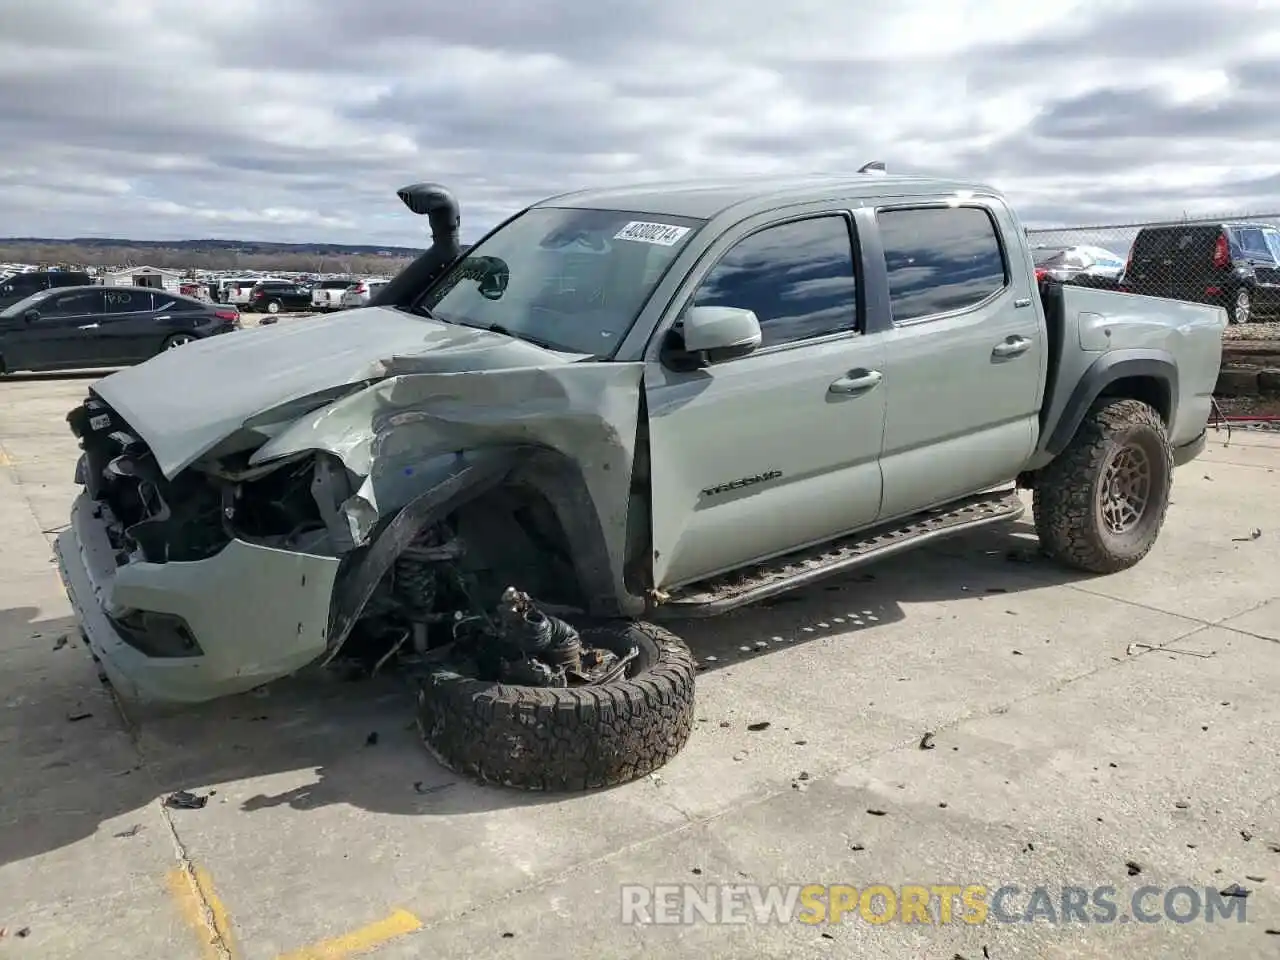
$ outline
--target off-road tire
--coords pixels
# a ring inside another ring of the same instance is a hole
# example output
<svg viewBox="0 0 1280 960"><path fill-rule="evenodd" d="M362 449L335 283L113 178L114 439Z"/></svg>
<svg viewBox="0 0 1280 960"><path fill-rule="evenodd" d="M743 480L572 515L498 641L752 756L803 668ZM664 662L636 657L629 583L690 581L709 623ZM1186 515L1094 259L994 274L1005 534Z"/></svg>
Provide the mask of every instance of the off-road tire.
<svg viewBox="0 0 1280 960"><path fill-rule="evenodd" d="M1167 511L1173 471L1172 449L1161 416L1149 405L1134 399L1101 398L1093 404L1065 451L1039 472L1034 488L1033 509L1037 534L1046 553L1065 565L1088 572L1106 574L1129 568L1139 562L1155 544ZM1103 519L1101 505L1105 472L1114 455L1128 446L1137 446L1146 457L1150 468L1150 486L1144 510L1132 530L1119 534L1110 531Z"/></svg>
<svg viewBox="0 0 1280 960"><path fill-rule="evenodd" d="M640 651L634 675L614 683L561 688L519 686L475 680L449 665L436 668L423 680L418 695L418 725L426 746L449 769L484 782L537 791L560 792L589 790L622 784L648 774L668 762L685 745L693 725L695 661L686 645L671 633L648 623L610 621L578 627L584 645L602 647L623 655L635 645Z"/></svg>

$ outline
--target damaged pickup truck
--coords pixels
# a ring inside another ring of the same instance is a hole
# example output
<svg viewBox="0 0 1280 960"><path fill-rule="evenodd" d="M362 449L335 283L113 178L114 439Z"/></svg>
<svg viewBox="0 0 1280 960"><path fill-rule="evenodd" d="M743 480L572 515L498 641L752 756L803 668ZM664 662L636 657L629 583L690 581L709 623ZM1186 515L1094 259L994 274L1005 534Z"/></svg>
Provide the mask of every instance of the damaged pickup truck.
<svg viewBox="0 0 1280 960"><path fill-rule="evenodd" d="M1202 449L1227 315L1219 308L1049 283L1038 287L1024 229L999 193L977 184L869 175L871 166L850 177L684 183L581 192L544 200L513 216L459 257L456 204L442 187L426 190L437 245L373 307L196 342L100 380L68 418L83 447L71 523L56 544L63 578L93 652L123 696L193 702L246 690L357 648L376 664L395 656L420 662L419 720L426 742L444 763L485 780L545 790L621 783L655 769L682 747L692 726L694 661L681 641L648 621L718 614L946 535L1022 516L1020 488L1032 490L1037 531L1047 552L1081 570L1104 574L1133 565L1153 546L1166 513L1173 468Z"/></svg>

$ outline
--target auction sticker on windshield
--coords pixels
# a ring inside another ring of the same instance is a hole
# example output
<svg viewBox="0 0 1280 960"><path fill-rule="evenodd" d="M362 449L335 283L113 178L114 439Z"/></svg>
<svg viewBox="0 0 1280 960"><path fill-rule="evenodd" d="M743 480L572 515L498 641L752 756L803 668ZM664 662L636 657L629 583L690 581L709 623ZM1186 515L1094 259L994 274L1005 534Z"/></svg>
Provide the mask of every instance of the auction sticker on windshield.
<svg viewBox="0 0 1280 960"><path fill-rule="evenodd" d="M691 229L687 227L653 222L633 221L626 224L614 235L614 239L648 243L666 246L675 246Z"/></svg>

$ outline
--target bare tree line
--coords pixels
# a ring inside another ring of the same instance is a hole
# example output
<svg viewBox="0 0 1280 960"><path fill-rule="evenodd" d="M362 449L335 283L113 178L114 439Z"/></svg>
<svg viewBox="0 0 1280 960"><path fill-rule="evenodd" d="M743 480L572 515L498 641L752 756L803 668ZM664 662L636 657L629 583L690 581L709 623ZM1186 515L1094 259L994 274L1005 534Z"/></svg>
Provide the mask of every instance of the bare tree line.
<svg viewBox="0 0 1280 960"><path fill-rule="evenodd" d="M143 265L176 270L235 270L368 275L392 275L408 264L410 258L373 254L356 254L291 251L248 253L231 250L213 250L120 246L82 246L71 244L52 244L8 242L0 244L0 262L31 264L44 267L94 267L125 268Z"/></svg>

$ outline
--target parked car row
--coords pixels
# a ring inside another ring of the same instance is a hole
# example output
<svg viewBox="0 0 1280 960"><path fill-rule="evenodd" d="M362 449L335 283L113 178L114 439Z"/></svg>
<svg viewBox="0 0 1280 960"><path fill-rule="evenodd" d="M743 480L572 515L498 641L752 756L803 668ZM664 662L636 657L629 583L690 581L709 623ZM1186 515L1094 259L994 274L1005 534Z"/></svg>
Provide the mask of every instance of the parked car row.
<svg viewBox="0 0 1280 960"><path fill-rule="evenodd" d="M252 277L248 278L225 278L210 285L210 295L213 300L242 307L247 311L273 314L290 311L321 312L367 305L370 295L389 281L381 279L329 278L308 283L277 277Z"/></svg>
<svg viewBox="0 0 1280 960"><path fill-rule="evenodd" d="M123 366L139 363L163 351L181 347L203 338L238 330L242 323L237 309L151 288L91 285L43 289L0 310L0 373Z"/></svg>
<svg viewBox="0 0 1280 960"><path fill-rule="evenodd" d="M1066 244L1033 246L1037 280L1101 288L1223 307L1233 324L1280 319L1280 227L1265 222L1225 221L1172 223L1142 227L1136 234L1125 261L1109 250L1097 246Z"/></svg>

